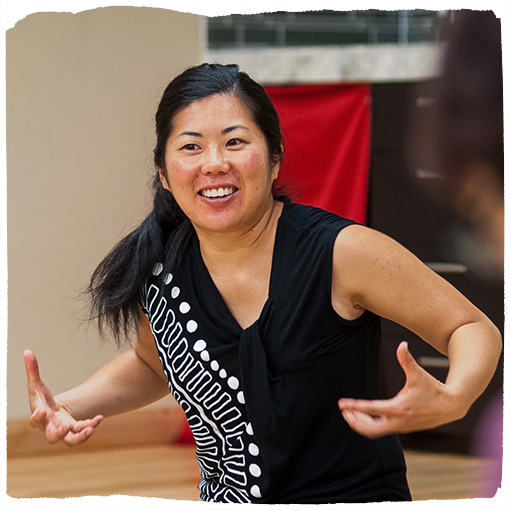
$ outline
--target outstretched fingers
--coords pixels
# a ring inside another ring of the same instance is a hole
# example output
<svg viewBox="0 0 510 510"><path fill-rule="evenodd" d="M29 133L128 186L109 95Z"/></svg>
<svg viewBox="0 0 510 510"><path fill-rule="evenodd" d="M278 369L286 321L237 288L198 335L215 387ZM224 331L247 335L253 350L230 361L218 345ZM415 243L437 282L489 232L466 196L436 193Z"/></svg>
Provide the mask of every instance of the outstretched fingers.
<svg viewBox="0 0 510 510"><path fill-rule="evenodd" d="M351 428L356 432L369 438L374 439L388 434L392 432L392 425L390 420L385 416L374 416L358 411L345 409L347 410L342 411L342 416Z"/></svg>
<svg viewBox="0 0 510 510"><path fill-rule="evenodd" d="M76 445L84 442L93 434L95 429L104 419L103 415L98 415L90 419L76 421L72 415L67 410L56 403L51 392L41 380L37 358L31 350L25 350L23 354L28 382L28 389L30 405L32 412L29 422L32 427L42 429L49 443L54 443L62 441L70 446Z"/></svg>
<svg viewBox="0 0 510 510"><path fill-rule="evenodd" d="M70 446L74 446L82 443L86 441L91 437L94 432L96 427L103 421L104 417L99 415L92 419L84 420L77 421L74 425L72 429L67 433L63 439L64 443Z"/></svg>
<svg viewBox="0 0 510 510"><path fill-rule="evenodd" d="M72 429L73 424L65 424L63 423L57 424L53 422L48 422L45 429L45 433L47 441L51 444L53 444L63 440L66 436Z"/></svg>
<svg viewBox="0 0 510 510"><path fill-rule="evenodd" d="M340 410L343 412L347 410L362 412L374 416L379 416L398 413L398 406L395 401L397 399L381 400L363 400L359 399L341 398L338 403Z"/></svg>
<svg viewBox="0 0 510 510"><path fill-rule="evenodd" d="M102 415L98 415L92 419L82 420L76 421L73 426L72 431L76 433L80 432L84 429L90 427L95 428L103 421L104 417Z"/></svg>
<svg viewBox="0 0 510 510"><path fill-rule="evenodd" d="M372 438L380 437L387 434L395 432L399 420L397 408L393 401L368 401L347 399L343 399L338 403L344 419L353 430L367 437Z"/></svg>
<svg viewBox="0 0 510 510"><path fill-rule="evenodd" d="M340 399L338 403L340 409L345 420L353 430L368 437L373 438L392 433L404 433L431 428L442 424L451 421L451 411L447 397L445 397L444 384L436 379L418 364L409 351L407 343L402 341L397 350L397 358L405 373L406 379L405 385L395 397L387 400L366 400L347 398Z"/></svg>
<svg viewBox="0 0 510 510"><path fill-rule="evenodd" d="M63 439L63 442L69 446L75 446L85 442L91 437L94 432L94 427L86 427L77 433L72 431L68 432Z"/></svg>

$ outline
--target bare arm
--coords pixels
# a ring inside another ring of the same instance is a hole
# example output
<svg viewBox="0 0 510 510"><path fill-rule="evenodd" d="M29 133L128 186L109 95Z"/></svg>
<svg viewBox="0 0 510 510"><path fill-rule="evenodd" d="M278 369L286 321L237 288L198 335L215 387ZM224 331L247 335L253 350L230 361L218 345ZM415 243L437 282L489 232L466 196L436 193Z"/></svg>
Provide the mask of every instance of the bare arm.
<svg viewBox="0 0 510 510"><path fill-rule="evenodd" d="M339 403L345 419L357 431L372 438L395 432L407 432L434 427L463 417L488 384L494 373L501 351L501 335L489 319L454 288L396 242L381 234L361 226L352 226L342 231L337 238L334 251L333 304L339 314L352 318L368 310L398 323L412 331L449 358L450 366L448 377L444 384L434 378L418 365L407 349L407 344L401 344L397 351L397 357L406 375L406 385L395 398L385 401L364 401L342 398Z"/></svg>
<svg viewBox="0 0 510 510"><path fill-rule="evenodd" d="M160 363L150 327L145 315L141 315L139 322L139 333L134 348L121 353L79 386L55 397L56 402L63 407L74 417L79 420L98 414L107 417L139 408L158 400L168 393L168 389L163 371Z"/></svg>
<svg viewBox="0 0 510 510"><path fill-rule="evenodd" d="M142 407L163 397L169 392L149 325L145 316L141 315L138 336L135 347L119 355L79 386L54 397L40 378L36 357L28 350L24 354L27 372L29 397L32 413L30 424L44 430L49 441L54 442L61 440L71 445L86 441L105 416L110 416Z"/></svg>

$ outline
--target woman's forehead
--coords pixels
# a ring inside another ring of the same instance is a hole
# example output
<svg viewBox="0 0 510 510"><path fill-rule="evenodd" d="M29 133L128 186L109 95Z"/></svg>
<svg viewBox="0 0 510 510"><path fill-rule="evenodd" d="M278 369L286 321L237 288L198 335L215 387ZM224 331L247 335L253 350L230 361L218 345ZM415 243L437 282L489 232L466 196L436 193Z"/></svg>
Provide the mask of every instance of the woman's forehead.
<svg viewBox="0 0 510 510"><path fill-rule="evenodd" d="M182 128L190 128L202 126L211 127L216 126L222 129L227 126L220 127L224 124L241 123L247 127L253 128L254 124L251 113L244 102L239 98L232 94L217 94L193 102L182 109L175 115L172 123L174 132L178 131Z"/></svg>

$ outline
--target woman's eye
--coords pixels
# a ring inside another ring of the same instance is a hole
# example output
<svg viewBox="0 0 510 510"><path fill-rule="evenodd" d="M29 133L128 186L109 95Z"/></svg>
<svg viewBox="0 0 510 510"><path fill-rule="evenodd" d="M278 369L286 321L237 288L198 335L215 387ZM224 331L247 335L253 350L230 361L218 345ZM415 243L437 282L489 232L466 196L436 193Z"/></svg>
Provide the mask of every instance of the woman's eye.
<svg viewBox="0 0 510 510"><path fill-rule="evenodd" d="M242 140L238 139L232 139L228 141L226 145L229 147L233 147L241 145L243 143Z"/></svg>
<svg viewBox="0 0 510 510"><path fill-rule="evenodd" d="M200 148L197 144L189 143L190 144L185 144L182 148L183 150L190 151L194 151L200 149Z"/></svg>

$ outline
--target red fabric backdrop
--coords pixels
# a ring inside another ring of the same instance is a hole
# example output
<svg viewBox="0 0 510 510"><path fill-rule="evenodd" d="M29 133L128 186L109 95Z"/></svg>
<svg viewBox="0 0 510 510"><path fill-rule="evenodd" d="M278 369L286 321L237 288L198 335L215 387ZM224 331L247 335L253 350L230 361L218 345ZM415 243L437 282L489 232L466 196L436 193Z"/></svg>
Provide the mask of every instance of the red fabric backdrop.
<svg viewBox="0 0 510 510"><path fill-rule="evenodd" d="M345 85L328 85L265 87L280 116L285 142L285 153L280 178L282 184L289 183L291 197L298 202L318 206L362 223L366 223L367 213L371 137L371 88L368 84Z"/></svg>

